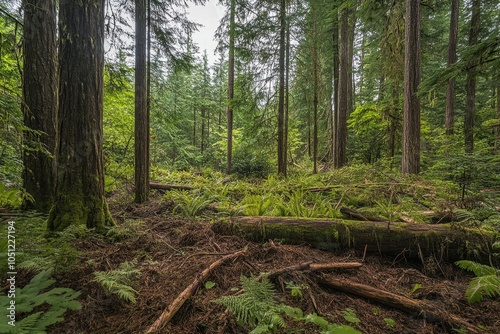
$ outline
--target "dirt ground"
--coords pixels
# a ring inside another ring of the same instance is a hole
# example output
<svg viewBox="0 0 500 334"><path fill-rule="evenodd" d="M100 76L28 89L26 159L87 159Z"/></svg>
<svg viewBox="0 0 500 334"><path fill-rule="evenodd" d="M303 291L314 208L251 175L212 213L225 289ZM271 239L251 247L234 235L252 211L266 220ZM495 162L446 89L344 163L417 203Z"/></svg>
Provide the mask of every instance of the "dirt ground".
<svg viewBox="0 0 500 334"><path fill-rule="evenodd" d="M240 287L240 275L250 276L305 262L323 263L364 262L358 269L317 271L295 271L276 276L271 280L275 285L279 302L303 309L304 314L316 312L332 323L351 325L363 333L463 333L458 325L416 313L409 313L359 297L334 290L319 283L320 279L341 278L429 303L446 314L452 314L487 333L500 333L500 300L487 299L480 303L469 304L463 294L471 277L449 264L395 262L390 259L371 254L365 256L348 251L336 254L301 246L282 245L277 242L250 243L238 237L217 235L211 229L209 219L186 219L171 214L172 204L160 202L158 196L144 205L110 205L118 225L131 224L136 230L113 242L96 236L81 240L77 246L83 253L80 266L69 274L58 277L58 285L81 291L80 300L83 306L80 311L66 313L64 322L52 328L49 333L77 333L110 334L144 333L179 294L209 265L223 256L244 249L248 250L244 255L215 269L208 279L216 284L210 289L200 288L159 333L248 333L251 329L238 326L234 316L212 300L221 296L235 294L233 287ZM94 278L93 271L116 269L122 261L138 259L141 275L134 287L138 291L136 304L124 302L114 295L107 295ZM316 325L290 321L289 325L278 333L320 333ZM294 297L285 286L290 281L304 286L302 297ZM358 325L351 324L344 319L344 311L351 308L360 320ZM412 293L416 283L422 287ZM394 320L390 327L384 319Z"/></svg>

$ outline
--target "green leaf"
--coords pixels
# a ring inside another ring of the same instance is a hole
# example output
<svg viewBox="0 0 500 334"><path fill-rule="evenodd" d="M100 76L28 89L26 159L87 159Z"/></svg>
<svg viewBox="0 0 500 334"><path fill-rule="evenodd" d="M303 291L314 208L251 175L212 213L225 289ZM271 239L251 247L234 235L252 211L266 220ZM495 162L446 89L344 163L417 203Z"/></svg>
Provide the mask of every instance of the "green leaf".
<svg viewBox="0 0 500 334"><path fill-rule="evenodd" d="M207 281L204 286L205 286L205 289L208 290L212 289L216 284L215 282L211 281Z"/></svg>
<svg viewBox="0 0 500 334"><path fill-rule="evenodd" d="M360 319L359 319L351 308L347 308L343 311L344 317L344 319L349 322L354 324L358 324L361 322Z"/></svg>
<svg viewBox="0 0 500 334"><path fill-rule="evenodd" d="M392 328L394 328L396 324L396 321L392 320L394 319L389 318L385 318L383 319L385 322L387 327Z"/></svg>

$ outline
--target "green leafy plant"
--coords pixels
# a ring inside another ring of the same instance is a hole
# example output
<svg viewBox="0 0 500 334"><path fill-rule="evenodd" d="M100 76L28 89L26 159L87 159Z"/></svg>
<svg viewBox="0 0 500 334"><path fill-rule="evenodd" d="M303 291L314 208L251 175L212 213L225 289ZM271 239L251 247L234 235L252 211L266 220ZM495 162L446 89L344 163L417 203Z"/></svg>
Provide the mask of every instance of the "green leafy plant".
<svg viewBox="0 0 500 334"><path fill-rule="evenodd" d="M252 277L248 278L243 276L240 278L242 287L242 293L237 295L227 296L223 296L213 301L223 305L236 315L237 321L241 326L247 325L254 329L250 331L250 334L265 333L273 332L280 328L284 328L286 324L284 316L296 321L304 321L316 324L321 328L321 333L326 334L359 334L360 332L349 326L343 325L330 324L326 319L315 314L311 314L304 316L302 310L283 304L278 304L272 283L265 277L260 282Z"/></svg>
<svg viewBox="0 0 500 334"><path fill-rule="evenodd" d="M355 313L351 308L346 308L343 312L344 319L349 322L354 324L357 325L361 322L360 320Z"/></svg>
<svg viewBox="0 0 500 334"><path fill-rule="evenodd" d="M470 303L478 302L482 300L484 296L492 297L500 295L500 270L493 267L468 260L461 260L454 263L461 268L472 272L477 276L472 279L467 288L465 293L467 298Z"/></svg>
<svg viewBox="0 0 500 334"><path fill-rule="evenodd" d="M291 296L294 297L300 298L303 296L303 292L302 291L307 289L309 288L307 285L303 284L297 284L293 282L287 282L286 285L286 289L290 290Z"/></svg>
<svg viewBox="0 0 500 334"><path fill-rule="evenodd" d="M385 318L383 319L385 322L387 327L390 328L394 328L396 325L396 321L392 320L394 319L389 318Z"/></svg>
<svg viewBox="0 0 500 334"><path fill-rule="evenodd" d="M202 195L192 196L185 195L180 198L181 202L177 204L176 209L180 210L181 214L186 217L195 217L199 215L203 209L205 209L211 202L211 200L207 199Z"/></svg>
<svg viewBox="0 0 500 334"><path fill-rule="evenodd" d="M0 308L7 311L7 321L0 322L0 333L35 333L44 334L49 326L64 320L63 315L68 310L79 310L82 306L77 300L80 293L68 288L53 288L48 290L56 281L50 278L51 270L39 272L25 287L15 289L15 299L10 299L8 294L0 296ZM15 308L16 318L19 318L19 314L29 314L20 320L14 322L15 327L7 322L13 319L9 319L9 308L12 300L15 300Z"/></svg>
<svg viewBox="0 0 500 334"><path fill-rule="evenodd" d="M119 269L108 271L98 271L93 273L95 277L94 281L98 282L104 289L107 293L116 295L121 299L128 302L135 303L136 301L136 295L137 291L133 289L132 285L135 278L137 278L140 274L140 270L136 268L137 262L135 259L130 262L126 261L120 264Z"/></svg>

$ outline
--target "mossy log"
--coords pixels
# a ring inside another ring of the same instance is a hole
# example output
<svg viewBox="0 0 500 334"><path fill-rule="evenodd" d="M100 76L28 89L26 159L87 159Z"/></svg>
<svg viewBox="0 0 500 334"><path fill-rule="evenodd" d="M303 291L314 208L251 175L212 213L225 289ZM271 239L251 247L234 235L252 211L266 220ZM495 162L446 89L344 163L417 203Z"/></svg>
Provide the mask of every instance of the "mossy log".
<svg viewBox="0 0 500 334"><path fill-rule="evenodd" d="M250 241L264 242L270 239L277 239L290 244L306 244L316 248L328 250L353 249L360 251L366 250L372 253L377 253L394 258L425 261L429 256L438 261L453 262L460 259L468 259L490 264L491 246L496 237L493 233L477 229L455 228L449 225L411 224L399 222L395 223L366 221L341 220L313 219L282 217L233 217L217 220L213 225L213 230L219 234L239 235Z"/></svg>

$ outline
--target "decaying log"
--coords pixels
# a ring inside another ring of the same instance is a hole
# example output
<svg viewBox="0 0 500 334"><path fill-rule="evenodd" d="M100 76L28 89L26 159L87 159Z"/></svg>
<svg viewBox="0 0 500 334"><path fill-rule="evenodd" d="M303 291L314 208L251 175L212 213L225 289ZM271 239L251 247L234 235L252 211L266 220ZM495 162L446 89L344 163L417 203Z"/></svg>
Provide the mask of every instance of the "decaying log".
<svg viewBox="0 0 500 334"><path fill-rule="evenodd" d="M382 290L366 285L349 281L345 279L321 279L319 282L327 287L371 300L381 304L405 311L406 312L413 313L423 317L429 321L436 322L436 321L460 327L467 330L467 333L483 333L480 329L464 320L460 317L448 312L441 307L435 306L429 302L413 299Z"/></svg>
<svg viewBox="0 0 500 334"><path fill-rule="evenodd" d="M264 273L256 277L257 280L261 280L264 277L273 277L285 273L295 271L303 271L307 270L312 271L328 270L337 269L353 269L361 267L363 264L358 262L338 263L320 263L307 262L275 270L268 273Z"/></svg>
<svg viewBox="0 0 500 334"><path fill-rule="evenodd" d="M450 225L412 224L399 222L393 223L383 222L340 220L295 218L285 217L232 217L217 220L212 226L214 231L221 234L238 235L252 241L264 242L270 239L277 239L290 244L304 244L314 247L327 250L353 249L363 252L366 246L367 252L376 252L383 255L405 259L421 260L431 257L438 261L452 262L462 259L469 259L489 264L491 252L490 247L496 238L493 233L477 229L454 228Z"/></svg>
<svg viewBox="0 0 500 334"><path fill-rule="evenodd" d="M180 190L191 190L195 189L194 187L186 185L163 184L156 183L151 181L149 185L150 189L163 190L175 190L173 189Z"/></svg>
<svg viewBox="0 0 500 334"><path fill-rule="evenodd" d="M215 268L230 260L234 259L240 256L245 253L245 250L242 250L225 256L218 260L214 262L197 276L191 284L169 305L155 322L148 329L145 333L154 333L158 331L168 323L187 300L189 298L194 294L202 282L208 278Z"/></svg>

